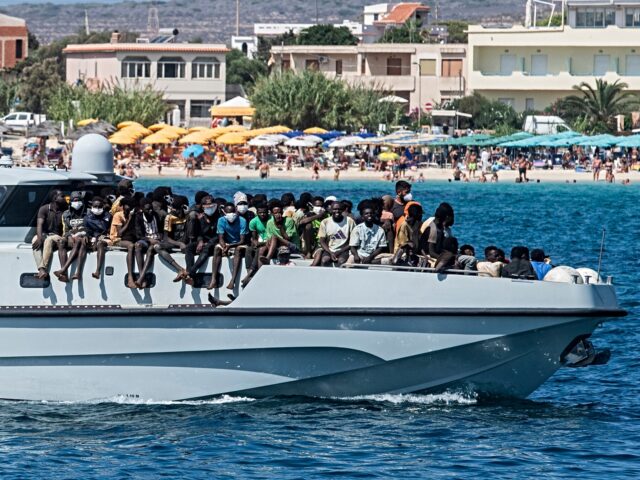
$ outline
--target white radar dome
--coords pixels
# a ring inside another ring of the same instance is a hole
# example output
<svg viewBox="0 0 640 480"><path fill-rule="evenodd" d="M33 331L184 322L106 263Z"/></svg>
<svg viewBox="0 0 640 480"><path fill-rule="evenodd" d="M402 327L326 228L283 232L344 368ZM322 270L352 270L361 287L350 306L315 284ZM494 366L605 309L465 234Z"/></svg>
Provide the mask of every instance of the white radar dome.
<svg viewBox="0 0 640 480"><path fill-rule="evenodd" d="M583 284L584 282L583 278L579 271L569 266L557 266L550 270L545 276L543 281L565 283L574 283L574 277L575 279L575 283L579 284Z"/></svg>
<svg viewBox="0 0 640 480"><path fill-rule="evenodd" d="M113 173L114 169L114 158L112 145L106 138L98 134L87 134L80 138L73 149L71 170L76 172L96 174Z"/></svg>
<svg viewBox="0 0 640 480"><path fill-rule="evenodd" d="M601 278L596 271L590 268L583 267L577 269L584 281L584 283L588 283L592 284L603 283Z"/></svg>

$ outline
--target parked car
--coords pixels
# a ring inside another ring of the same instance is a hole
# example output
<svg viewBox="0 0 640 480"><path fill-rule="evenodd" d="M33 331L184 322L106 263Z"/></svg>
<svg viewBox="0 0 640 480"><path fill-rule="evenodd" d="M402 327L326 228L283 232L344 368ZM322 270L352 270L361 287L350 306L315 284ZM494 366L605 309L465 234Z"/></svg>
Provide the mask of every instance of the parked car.
<svg viewBox="0 0 640 480"><path fill-rule="evenodd" d="M46 116L44 115L36 114L28 112L13 112L1 118L0 122L10 130L20 132L26 132L27 128L40 124L46 120Z"/></svg>

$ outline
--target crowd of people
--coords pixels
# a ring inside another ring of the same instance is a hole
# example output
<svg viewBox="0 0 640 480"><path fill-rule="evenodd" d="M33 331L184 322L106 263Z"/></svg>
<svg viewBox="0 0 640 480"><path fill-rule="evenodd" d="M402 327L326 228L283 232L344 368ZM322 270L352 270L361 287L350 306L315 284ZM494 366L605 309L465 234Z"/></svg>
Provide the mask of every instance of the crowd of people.
<svg viewBox="0 0 640 480"><path fill-rule="evenodd" d="M95 270L90 275L100 280L107 251L114 249L127 251L127 287L141 289L148 287L147 275L157 254L177 273L174 281L194 285L194 279L211 262L211 280L205 286L209 289L221 288L220 273L222 258L232 258L231 277L226 287L233 290L239 281L243 288L262 266L273 263L285 266L293 265L292 257L305 258L312 267L336 267L348 264L389 265L430 269L434 271L457 270L461 273L477 272L486 276L542 279L552 266L543 251L519 246L512 249L509 262L503 250L492 245L485 249L483 259L477 258L473 245L460 245L453 233L454 209L447 203L441 203L427 219L421 204L413 200L410 183L401 179L396 183L394 194L362 200L354 210L352 201L320 196L305 192L296 198L293 193L285 193L279 198L268 198L263 192L252 195L237 191L230 200L202 191L197 192L192 203L187 197L174 194L170 187L158 187L149 193L136 192L130 180L121 180L116 188L104 188L97 194L87 191L73 191L69 196L58 190L51 192L50 201L39 209L32 245L39 278L47 279L53 253L57 250L61 267L53 273L61 283L81 279L88 252L96 252ZM176 252L184 253L184 265L173 257ZM244 262L246 272L244 278L238 279ZM68 272L75 261L76 266L72 277Z"/></svg>

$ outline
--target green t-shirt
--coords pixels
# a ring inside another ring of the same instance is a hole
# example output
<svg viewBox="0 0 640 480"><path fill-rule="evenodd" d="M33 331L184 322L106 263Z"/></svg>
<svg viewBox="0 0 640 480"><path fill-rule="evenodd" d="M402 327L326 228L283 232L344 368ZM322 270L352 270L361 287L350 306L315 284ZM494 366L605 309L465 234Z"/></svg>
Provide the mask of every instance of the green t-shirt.
<svg viewBox="0 0 640 480"><path fill-rule="evenodd" d="M269 221L268 219L266 223L264 223L256 216L250 221L249 226L249 230L252 232L257 232L259 241L265 242L272 236L267 233L267 225Z"/></svg>
<svg viewBox="0 0 640 480"><path fill-rule="evenodd" d="M300 240L296 225L293 219L289 217L284 217L284 228L290 242L294 243L300 249ZM269 239L274 235L283 238L279 228L276 225L272 217L267 223L266 229L266 233Z"/></svg>

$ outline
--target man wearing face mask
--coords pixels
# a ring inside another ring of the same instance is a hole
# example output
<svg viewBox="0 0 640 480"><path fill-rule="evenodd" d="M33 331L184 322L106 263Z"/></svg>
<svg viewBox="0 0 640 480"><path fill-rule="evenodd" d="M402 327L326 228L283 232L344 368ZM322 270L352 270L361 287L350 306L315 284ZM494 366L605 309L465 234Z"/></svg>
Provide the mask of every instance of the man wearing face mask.
<svg viewBox="0 0 640 480"><path fill-rule="evenodd" d="M86 256L86 230L84 224L84 218L86 214L84 200L85 192L73 191L70 197L70 208L63 213L63 234L66 243L66 247L71 249L68 259L54 275L62 282L68 282L68 270L73 262L78 258L78 262L72 280L81 280Z"/></svg>
<svg viewBox="0 0 640 480"><path fill-rule="evenodd" d="M235 288L236 278L238 274L241 260L245 253L246 247L245 242L248 235L248 226L246 220L242 217L238 215L234 204L229 202L224 205L224 216L219 219L217 224L218 242L214 249L214 253L212 265L212 277L208 289L215 289L220 287L218 280L222 257L233 256L233 265L231 278L226 288L232 290Z"/></svg>
<svg viewBox="0 0 640 480"><path fill-rule="evenodd" d="M44 280L49 278L49 268L54 248L58 249L60 264L63 265L66 263L66 249L64 248L63 227L62 216L68 205L63 193L59 190L53 190L50 194L50 203L42 206L37 212L36 234L32 240L32 246L34 258L38 269L37 278Z"/></svg>
<svg viewBox="0 0 640 480"><path fill-rule="evenodd" d="M236 211L240 217L244 218L248 226L250 222L255 216L254 212L250 212L248 199L247 195L242 192L236 192L233 198Z"/></svg>
<svg viewBox="0 0 640 480"><path fill-rule="evenodd" d="M136 234L138 238L134 248L136 260L139 271L138 277L135 283L138 289L142 289L147 287L147 283L145 277L153 261L155 254L155 247L161 240L163 226L157 214L153 209L152 201L148 198L141 201L141 209L136 214ZM146 259L144 255L146 252Z"/></svg>
<svg viewBox="0 0 640 480"><path fill-rule="evenodd" d="M173 281L178 282L182 280L189 285L193 282L186 269L177 263L170 254L170 251L175 250L185 253L187 246L187 216L189 208L187 197L181 196L174 196L169 212L165 219L163 240L154 247L157 253L176 270L177 274Z"/></svg>
<svg viewBox="0 0 640 480"><path fill-rule="evenodd" d="M201 212L197 217L198 228L198 236L195 242L190 243L187 247L187 251L185 255L185 259L189 276L193 278L201 267L206 264L208 258L213 255L213 250L218 241L217 226L220 216L218 207L211 196L208 195L200 200ZM197 260L194 260L196 255L198 255Z"/></svg>
<svg viewBox="0 0 640 480"><path fill-rule="evenodd" d="M345 207L341 202L334 202L331 208L331 217L325 219L321 222L318 234L319 242L321 247L314 255L312 266L329 266L332 264L339 266L343 264L348 260L349 254L349 244L355 225L355 221L351 218L344 215Z"/></svg>
<svg viewBox="0 0 640 480"><path fill-rule="evenodd" d="M95 197L92 202L90 210L85 217L84 222L90 249L97 252L97 257L96 270L91 275L96 279L100 279L102 267L104 263L106 249L111 243L109 236L111 217L110 213L105 208L105 204L101 197Z"/></svg>
<svg viewBox="0 0 640 480"><path fill-rule="evenodd" d="M323 197L313 197L310 211L299 222L299 230L301 231L302 241L302 251L306 258L311 258L314 252L318 247L317 240L317 236L320 224L327 216L324 206L325 201Z"/></svg>
<svg viewBox="0 0 640 480"><path fill-rule="evenodd" d="M396 183L395 189L396 191L396 195L391 212L393 215L395 221L396 221L405 214L405 207L408 202L412 201L413 197L411 193L411 186L407 181L401 180Z"/></svg>

